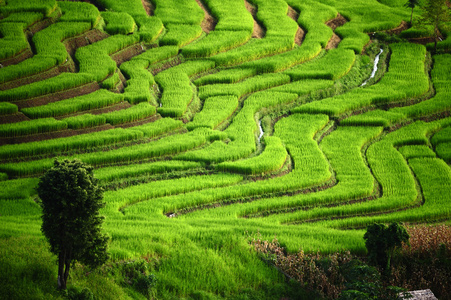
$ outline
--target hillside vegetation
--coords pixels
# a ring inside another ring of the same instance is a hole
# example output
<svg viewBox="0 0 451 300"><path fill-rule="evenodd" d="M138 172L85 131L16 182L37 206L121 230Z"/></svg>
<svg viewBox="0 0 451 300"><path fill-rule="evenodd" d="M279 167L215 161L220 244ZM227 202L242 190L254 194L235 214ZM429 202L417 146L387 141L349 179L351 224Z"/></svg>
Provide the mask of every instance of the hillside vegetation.
<svg viewBox="0 0 451 300"><path fill-rule="evenodd" d="M285 251L328 254L347 251L359 255L365 254L364 229L368 224L399 222L414 224L450 223L451 209L451 33L443 27L436 54L425 30L409 26L411 9L403 7L405 1L347 0L127 0L55 1L0 0L0 299L58 299L64 296L56 291L56 263L41 232L41 209L35 189L41 175L53 165L54 158L77 158L95 167L94 173L104 190L104 231L110 238L111 260L102 269L91 271L78 264L69 279L70 295L92 292L97 299L310 299L314 297L260 259L249 243L249 237L258 233L261 240L276 240ZM416 6L413 17L417 19L422 11Z"/></svg>

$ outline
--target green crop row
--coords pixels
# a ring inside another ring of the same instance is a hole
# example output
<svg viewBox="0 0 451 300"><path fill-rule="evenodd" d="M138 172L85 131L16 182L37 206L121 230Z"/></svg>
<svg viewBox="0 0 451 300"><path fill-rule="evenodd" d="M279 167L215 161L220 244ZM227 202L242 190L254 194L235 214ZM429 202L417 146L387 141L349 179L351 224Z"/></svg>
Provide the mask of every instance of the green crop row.
<svg viewBox="0 0 451 300"><path fill-rule="evenodd" d="M318 79L323 79L336 80L342 77L348 73L354 64L356 56L352 50L344 49L331 49L322 58L311 61L286 71L283 73L290 75L292 81L311 78Z"/></svg>
<svg viewBox="0 0 451 300"><path fill-rule="evenodd" d="M207 188L212 188L231 185L239 182L243 179L240 175L224 174L209 174L211 175L190 176L192 177L174 179L162 180L158 182L152 182L135 186L128 187L117 191L107 192L104 195L108 210L117 212L122 210L128 206L141 202L149 200L153 200L160 197L169 196L181 193L186 193Z"/></svg>
<svg viewBox="0 0 451 300"><path fill-rule="evenodd" d="M37 22L42 20L44 16L43 15L42 13L36 12L18 12L16 13L12 13L6 17L0 20L0 23L8 22L9 23L25 23L26 28Z"/></svg>
<svg viewBox="0 0 451 300"><path fill-rule="evenodd" d="M92 93L72 98L50 103L45 105L20 109L24 114L31 118L37 118L54 117L89 110L100 108L118 103L124 100L124 96L121 94L113 93L104 89L100 89Z"/></svg>
<svg viewBox="0 0 451 300"><path fill-rule="evenodd" d="M14 123L0 124L0 137L14 137L34 134L55 131L67 129L67 123L51 118L46 118L42 119L34 120Z"/></svg>
<svg viewBox="0 0 451 300"><path fill-rule="evenodd" d="M100 115L94 115L87 113L88 114L84 114L66 118L62 119L62 121L66 122L68 126L69 129L77 129L88 128L103 125L106 123L106 119L104 116Z"/></svg>
<svg viewBox="0 0 451 300"><path fill-rule="evenodd" d="M200 113L197 113L194 117L193 121L187 124L187 129L192 130L198 127L206 127L212 129L216 127L221 123L231 116L238 107L238 98L235 96L218 96L205 99L203 107Z"/></svg>
<svg viewBox="0 0 451 300"><path fill-rule="evenodd" d="M126 178L131 177L146 175L162 174L163 173L175 171L181 171L198 168L202 166L200 163L183 161L170 160L168 161L161 161L148 163L136 164L129 165L118 167L117 166L101 168L94 170L95 177L102 181L110 181L118 179L122 180Z"/></svg>
<svg viewBox="0 0 451 300"><path fill-rule="evenodd" d="M195 80L194 83L196 86L200 86L208 84L231 83L235 83L249 77L256 76L256 71L252 69L231 68L233 69L227 69L221 70L216 73L206 75Z"/></svg>
<svg viewBox="0 0 451 300"><path fill-rule="evenodd" d="M293 42L298 29L297 23L287 15L288 10L288 6L286 2L281 0L274 1L264 0L251 0L250 2L257 6L258 8L256 17L262 24L266 30L265 37L285 37L291 39Z"/></svg>
<svg viewBox="0 0 451 300"><path fill-rule="evenodd" d="M161 102L161 106L157 111L164 116L169 116L180 117L186 110L194 95L190 80L186 73L174 72L171 69L160 73L155 76L155 80L160 86L162 90Z"/></svg>
<svg viewBox="0 0 451 300"><path fill-rule="evenodd" d="M156 6L154 13L166 26L169 24L181 24L200 25L204 17L204 12L196 2L195 0L180 1L174 0L155 0L154 2Z"/></svg>
<svg viewBox="0 0 451 300"><path fill-rule="evenodd" d="M59 1L57 5L61 8L62 16L57 20L60 22L89 22L92 28L96 27L100 20L101 16L99 11L96 6L86 2L77 2L63 1Z"/></svg>
<svg viewBox="0 0 451 300"><path fill-rule="evenodd" d="M2 60L7 58L12 57L29 48L29 45L26 37L24 33L24 23L18 23L0 22L0 36L3 36L0 40L0 59Z"/></svg>
<svg viewBox="0 0 451 300"><path fill-rule="evenodd" d="M50 16L50 14L56 10L58 6L56 0L36 0L32 1L8 1L6 5L0 6L0 13L7 16L12 13L29 12L37 12L41 13L46 17Z"/></svg>
<svg viewBox="0 0 451 300"><path fill-rule="evenodd" d="M248 62L262 58L267 56L274 55L293 49L294 45L294 40L286 37L274 37L265 37L261 39L253 39L241 46L226 52L220 53L210 58L212 60L219 66L231 66L246 62Z"/></svg>
<svg viewBox="0 0 451 300"><path fill-rule="evenodd" d="M429 90L429 82L428 77L424 70L424 64L426 51L423 45L401 44L391 44L392 53L389 70L381 80L380 82L369 87L355 89L348 93L314 102L309 103L293 110L296 112L317 113L324 113L335 116L373 104L385 103L405 99L409 97L419 96Z"/></svg>
<svg viewBox="0 0 451 300"><path fill-rule="evenodd" d="M78 48L75 54L75 58L79 62L80 72L83 73L88 73L96 78L98 82L113 74L116 68L116 63L108 56L127 47L139 42L139 35L135 34L132 35L115 35L84 47Z"/></svg>
<svg viewBox="0 0 451 300"><path fill-rule="evenodd" d="M76 73L61 73L60 75L42 81L36 82L23 86L4 91L0 91L0 101L15 101L44 95L72 88L86 84L94 80L90 74Z"/></svg>
<svg viewBox="0 0 451 300"><path fill-rule="evenodd" d="M133 33L136 29L136 25L134 20L128 13L124 12L118 12L106 11L101 13L101 17L102 16L106 24L105 31L112 35L117 34L122 34L124 35Z"/></svg>
<svg viewBox="0 0 451 300"><path fill-rule="evenodd" d="M17 113L18 112L18 108L17 105L6 102L0 102L0 115L11 114Z"/></svg>
<svg viewBox="0 0 451 300"><path fill-rule="evenodd" d="M203 99L214 96L221 95L232 95L240 98L246 94L270 88L271 87L278 86L290 82L290 76L283 74L265 74L252 77L240 82L233 84L218 84L206 85L199 87L199 97Z"/></svg>
<svg viewBox="0 0 451 300"><path fill-rule="evenodd" d="M178 47L183 47L188 44L200 37L203 31L200 25L184 24L180 24L170 23L165 26L167 31L165 35L159 40L159 45L163 46L166 45L174 45Z"/></svg>
<svg viewBox="0 0 451 300"><path fill-rule="evenodd" d="M192 58L206 57L230 50L231 49L239 46L249 41L253 33L248 31L221 30L215 29L217 30L212 31L206 36L198 41L187 46L182 50L182 53L185 57Z"/></svg>
<svg viewBox="0 0 451 300"><path fill-rule="evenodd" d="M451 104L448 99L451 95L451 54L444 54L442 55L437 55L433 56L434 64L431 74L432 79L436 93L435 96L427 100L421 102L417 104L403 107L395 107L389 111L402 114L410 118L415 118L448 110L451 108Z"/></svg>
<svg viewBox="0 0 451 300"><path fill-rule="evenodd" d="M143 102L126 109L111 112L100 115L105 118L107 123L114 125L131 122L146 118L155 114L156 110L155 106L150 105L148 102Z"/></svg>
<svg viewBox="0 0 451 300"><path fill-rule="evenodd" d="M205 3L212 15L216 18L217 22L215 29L220 31L224 30L231 31L246 31L250 33L253 31L254 21L252 16L247 10L243 2L239 0L233 0L226 2L219 0L205 0Z"/></svg>
<svg viewBox="0 0 451 300"><path fill-rule="evenodd" d="M265 142L266 146L264 150L261 155L247 159L235 161L236 162L223 162L215 166L215 169L219 171L226 172L238 173L255 175L259 174L263 174L279 170L284 164L286 160L288 154L280 139L276 137L269 136L265 138Z"/></svg>
<svg viewBox="0 0 451 300"><path fill-rule="evenodd" d="M255 134L257 127L254 117L257 112L263 108L276 106L289 103L293 101L298 97L294 94L261 92L252 95L245 100L243 107L233 120L231 125L224 131L232 141L226 144L221 141L217 141L205 148L195 151L190 152L177 156L177 159L212 162L218 163L229 160L235 160L243 158L249 155L256 150L255 139Z"/></svg>
<svg viewBox="0 0 451 300"><path fill-rule="evenodd" d="M48 140L12 145L5 145L0 147L0 159L6 159L45 154L63 152L88 148L93 147L98 147L125 141L139 139L143 137L143 133L142 132L129 129L116 128L114 129L98 132L78 135L70 137L59 138Z"/></svg>

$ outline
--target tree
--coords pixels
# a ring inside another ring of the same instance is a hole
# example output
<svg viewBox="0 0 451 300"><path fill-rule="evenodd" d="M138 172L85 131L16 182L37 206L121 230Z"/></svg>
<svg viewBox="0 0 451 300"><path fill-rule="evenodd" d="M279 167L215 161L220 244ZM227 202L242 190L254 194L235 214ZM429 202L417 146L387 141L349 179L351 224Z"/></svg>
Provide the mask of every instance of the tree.
<svg viewBox="0 0 451 300"><path fill-rule="evenodd" d="M72 160L54 161L54 166L41 177L37 189L43 212L41 229L50 244L50 249L58 258L58 289L65 289L71 265L75 260L91 267L96 267L105 263L108 258L107 247L108 237L101 232L101 226L103 218L99 213L99 209L104 207L102 190L97 184L97 179L93 177L93 168L76 159Z"/></svg>
<svg viewBox="0 0 451 300"><path fill-rule="evenodd" d="M404 7L413 9L411 11L411 13L410 24L412 24L413 18L413 12L414 8L420 4L419 1L420 0L408 0L404 5Z"/></svg>
<svg viewBox="0 0 451 300"><path fill-rule="evenodd" d="M432 35L434 39L434 52L438 51L437 50L437 42L440 36L440 28L445 28L447 23L450 19L450 13L446 3L447 0L426 0L425 4L422 8L422 13L421 17L419 21L419 25L425 28L432 28Z"/></svg>
<svg viewBox="0 0 451 300"><path fill-rule="evenodd" d="M386 225L377 223L368 226L367 231L364 235L365 245L368 251L368 258L370 263L377 265L388 274L390 269L390 262L394 252L397 247L401 247L403 242L408 243L409 236L405 228L396 223L392 223L388 228Z"/></svg>

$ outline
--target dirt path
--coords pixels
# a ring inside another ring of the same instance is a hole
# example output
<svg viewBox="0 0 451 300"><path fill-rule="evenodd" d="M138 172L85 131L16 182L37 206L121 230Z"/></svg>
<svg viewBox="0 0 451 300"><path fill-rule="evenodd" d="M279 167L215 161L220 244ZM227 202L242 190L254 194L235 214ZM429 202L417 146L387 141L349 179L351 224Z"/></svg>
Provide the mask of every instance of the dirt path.
<svg viewBox="0 0 451 300"><path fill-rule="evenodd" d="M303 40L305 36L305 32L298 24L298 29L295 36L295 42L297 45L301 45ZM299 13L290 6L288 6L288 11L287 15L297 23L297 21L299 17Z"/></svg>
<svg viewBox="0 0 451 300"><path fill-rule="evenodd" d="M148 16L153 16L154 14L154 9L155 9L152 3L148 0L141 0L143 6Z"/></svg>
<svg viewBox="0 0 451 300"><path fill-rule="evenodd" d="M201 27L204 32L208 34L210 31L214 30L215 27L217 22L216 21L207 8L202 2L201 0L196 0L196 1L201 8L203 9L204 13L204 18L201 24Z"/></svg>
<svg viewBox="0 0 451 300"><path fill-rule="evenodd" d="M249 2L245 0L244 2L245 2L246 9L250 12L253 17L254 21L254 26L253 31L252 38L257 38L259 39L264 37L266 31L263 26L260 25L256 20L257 8L256 8L251 4Z"/></svg>

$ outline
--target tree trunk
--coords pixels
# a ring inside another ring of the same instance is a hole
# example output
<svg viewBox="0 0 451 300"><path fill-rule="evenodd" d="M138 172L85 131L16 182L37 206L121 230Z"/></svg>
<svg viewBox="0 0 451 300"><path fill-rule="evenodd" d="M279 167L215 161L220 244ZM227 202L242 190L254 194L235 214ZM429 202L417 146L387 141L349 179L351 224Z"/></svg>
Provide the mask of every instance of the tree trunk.
<svg viewBox="0 0 451 300"><path fill-rule="evenodd" d="M66 280L64 277L64 269L66 258L66 251L64 250L59 253L58 266L58 279L57 281L58 285L58 289L62 290L66 289Z"/></svg>

